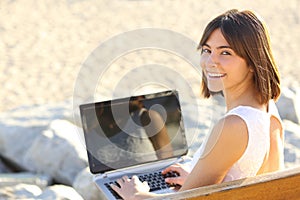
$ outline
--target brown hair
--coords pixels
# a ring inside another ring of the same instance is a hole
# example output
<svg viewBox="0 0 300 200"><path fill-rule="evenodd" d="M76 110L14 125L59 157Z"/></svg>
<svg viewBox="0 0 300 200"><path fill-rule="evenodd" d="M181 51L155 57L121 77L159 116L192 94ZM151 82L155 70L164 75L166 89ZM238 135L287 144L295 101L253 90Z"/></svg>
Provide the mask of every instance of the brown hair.
<svg viewBox="0 0 300 200"><path fill-rule="evenodd" d="M201 49L206 42L213 31L219 28L221 31L224 37L234 51L241 57L246 60L247 64L253 69L254 75L254 83L257 90L260 103L267 103L271 99L277 100L280 94L280 78L277 66L275 64L271 49L269 36L266 28L263 22L251 11L241 11L235 10L230 10L212 20L205 29L199 44L198 49ZM202 93L205 98L209 98L212 93L208 89L205 76L203 74L202 79Z"/></svg>

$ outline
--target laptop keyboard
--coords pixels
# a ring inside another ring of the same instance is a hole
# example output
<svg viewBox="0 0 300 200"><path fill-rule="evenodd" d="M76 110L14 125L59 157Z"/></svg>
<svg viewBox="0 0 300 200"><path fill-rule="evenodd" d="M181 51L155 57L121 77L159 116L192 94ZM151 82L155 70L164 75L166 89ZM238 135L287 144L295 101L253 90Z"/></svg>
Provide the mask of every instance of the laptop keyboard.
<svg viewBox="0 0 300 200"><path fill-rule="evenodd" d="M147 181L150 188L150 192L154 192L158 190L161 190L166 189L175 185L171 185L165 182L165 178L170 177L176 177L179 175L175 172L170 172L166 174L163 175L161 172L154 172L150 173L138 175L137 175L141 182ZM115 181L111 181L113 182L105 183L105 185L110 192L117 198L115 199L122 199L110 186L110 184L114 184L117 185L119 184Z"/></svg>

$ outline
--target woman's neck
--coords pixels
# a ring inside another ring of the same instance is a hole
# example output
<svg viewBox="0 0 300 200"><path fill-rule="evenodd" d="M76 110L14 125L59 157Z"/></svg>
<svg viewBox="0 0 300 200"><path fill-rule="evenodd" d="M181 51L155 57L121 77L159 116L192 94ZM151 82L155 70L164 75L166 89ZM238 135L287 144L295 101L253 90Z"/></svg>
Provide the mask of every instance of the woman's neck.
<svg viewBox="0 0 300 200"><path fill-rule="evenodd" d="M261 110L266 111L266 105L264 105L260 103L258 98L257 91L252 84L247 87L244 87L236 88L229 90L224 91L224 95L226 103L227 111L228 111L238 106L242 106L240 105L246 106L250 106Z"/></svg>

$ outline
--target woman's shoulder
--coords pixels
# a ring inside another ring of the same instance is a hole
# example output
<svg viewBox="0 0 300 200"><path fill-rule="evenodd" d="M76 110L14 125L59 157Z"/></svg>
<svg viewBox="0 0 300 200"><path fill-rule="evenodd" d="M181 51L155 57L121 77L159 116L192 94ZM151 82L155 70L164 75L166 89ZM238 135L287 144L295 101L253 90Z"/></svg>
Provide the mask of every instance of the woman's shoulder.
<svg viewBox="0 0 300 200"><path fill-rule="evenodd" d="M228 111L225 115L225 116L228 115L234 114L245 115L243 114L249 115L256 114L254 115L261 114L268 114L268 113L262 110L261 110L258 108L251 106L239 105L241 106L238 106Z"/></svg>
<svg viewBox="0 0 300 200"><path fill-rule="evenodd" d="M238 116L234 115L228 115L219 120L215 125L211 133L212 135L216 135L215 138L219 138L219 139L224 141L228 141L228 145L230 143L237 143L248 138L248 134L246 122Z"/></svg>
<svg viewBox="0 0 300 200"><path fill-rule="evenodd" d="M277 107L274 101L274 100L271 99L268 104L267 107L267 112L263 110L253 106L247 105L240 105L228 111L225 115L236 114L244 115L244 114L248 115L248 116L253 114L256 115L272 115L276 117L280 118L279 115Z"/></svg>
<svg viewBox="0 0 300 200"><path fill-rule="evenodd" d="M227 112L224 117L227 118L228 118L231 116L237 116L247 124L245 125L248 125L254 123L258 126L260 123L261 125L266 124L266 126L269 122L271 114L270 113L254 107L250 106L240 106L236 107Z"/></svg>
<svg viewBox="0 0 300 200"><path fill-rule="evenodd" d="M229 133L233 133L235 132L240 133L245 131L246 130L247 132L247 125L244 119L242 118L238 115L226 115L221 119L220 119L216 125L216 127L222 128L223 131L226 135L227 131Z"/></svg>
<svg viewBox="0 0 300 200"><path fill-rule="evenodd" d="M203 151L201 157L210 159L223 157L222 164L220 160L214 160L214 163L218 163L222 165L230 167L234 163L242 156L247 146L248 140L248 136L247 127L242 119L237 116L231 115L233 116L228 116L221 119L216 123L211 132L206 143Z"/></svg>

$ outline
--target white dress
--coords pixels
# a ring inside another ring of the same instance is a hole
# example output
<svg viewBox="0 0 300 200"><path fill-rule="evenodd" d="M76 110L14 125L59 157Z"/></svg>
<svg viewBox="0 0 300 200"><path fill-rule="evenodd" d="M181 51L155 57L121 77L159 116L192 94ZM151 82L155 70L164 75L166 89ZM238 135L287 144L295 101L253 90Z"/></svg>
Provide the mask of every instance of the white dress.
<svg viewBox="0 0 300 200"><path fill-rule="evenodd" d="M255 176L261 167L264 160L266 154L269 150L270 146L270 120L271 116L275 117L281 122L279 114L274 101L270 101L269 105L269 109L268 113L262 111L248 106L239 106L231 110L225 114L225 117L230 115L234 115L238 116L245 121L248 131L248 142L246 150L242 156L230 169L223 180L225 182L239 179L247 177ZM197 162L202 155L205 144L204 141L203 143L196 153L194 154L193 159L191 163L191 169L195 166ZM281 162L282 166L285 164Z"/></svg>

